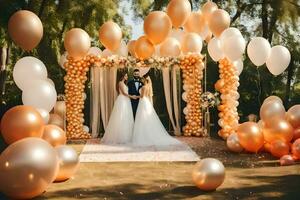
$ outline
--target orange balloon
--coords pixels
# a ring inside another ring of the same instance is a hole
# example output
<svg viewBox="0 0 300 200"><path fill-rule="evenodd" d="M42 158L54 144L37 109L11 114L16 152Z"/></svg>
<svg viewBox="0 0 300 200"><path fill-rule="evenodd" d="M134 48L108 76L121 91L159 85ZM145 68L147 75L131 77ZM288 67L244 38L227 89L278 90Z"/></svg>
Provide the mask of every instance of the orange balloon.
<svg viewBox="0 0 300 200"><path fill-rule="evenodd" d="M260 109L260 117L266 124L270 123L271 124L275 123L273 122L274 118L278 118L283 119L285 118L285 109L283 105L280 102L276 101L269 101L265 103L264 102Z"/></svg>
<svg viewBox="0 0 300 200"><path fill-rule="evenodd" d="M263 130L264 139L268 142L270 142L270 143L276 140L281 140L286 142L287 143L291 141L293 137L293 129L291 125L285 120L281 119L274 119L272 125L266 125Z"/></svg>
<svg viewBox="0 0 300 200"><path fill-rule="evenodd" d="M9 34L13 41L23 49L27 51L31 50L37 46L41 40L43 36L43 27L42 23L39 18L36 14L30 11L24 10L20 10L13 14L10 18L8 24L8 30Z"/></svg>
<svg viewBox="0 0 300 200"><path fill-rule="evenodd" d="M160 55L163 56L167 57L168 56L176 57L180 55L181 54L181 50L180 43L174 38L170 38L172 37L168 38L160 45Z"/></svg>
<svg viewBox="0 0 300 200"><path fill-rule="evenodd" d="M217 91L219 91L223 88L225 84L223 79L219 79L215 84L214 86Z"/></svg>
<svg viewBox="0 0 300 200"><path fill-rule="evenodd" d="M146 36L142 36L136 41L135 48L135 53L137 57L141 59L145 59L150 58L153 54L155 50L154 46L153 45L150 41Z"/></svg>
<svg viewBox="0 0 300 200"><path fill-rule="evenodd" d="M136 40L132 40L128 42L127 47L130 54L130 55L135 57L136 56L135 53L135 46Z"/></svg>
<svg viewBox="0 0 300 200"><path fill-rule="evenodd" d="M194 32L199 34L202 33L205 27L205 20L201 12L202 11L197 11L199 12L192 12L188 18L185 24L184 23L184 28L186 32Z"/></svg>
<svg viewBox="0 0 300 200"><path fill-rule="evenodd" d="M186 21L188 18L191 12L191 5L189 1L187 0L171 0L168 5L167 8L167 13L171 20L174 27L177 28L181 27Z"/></svg>
<svg viewBox="0 0 300 200"><path fill-rule="evenodd" d="M200 53L202 49L203 44L202 41L201 37L198 34L194 33L187 33L186 35L185 33L182 43L182 52L185 53Z"/></svg>
<svg viewBox="0 0 300 200"><path fill-rule="evenodd" d="M49 119L48 124L50 124L58 126L63 129L64 129L64 121L62 117L57 114L50 114L50 115Z"/></svg>
<svg viewBox="0 0 300 200"><path fill-rule="evenodd" d="M4 115L1 122L1 132L4 139L7 144L11 144L15 142L24 138L31 137L42 137L44 123L43 119L40 114L35 108L28 106L16 106L7 111Z"/></svg>
<svg viewBox="0 0 300 200"><path fill-rule="evenodd" d="M247 151L252 152L257 152L264 144L264 138L262 132L257 124L258 123L250 122L246 122L244 123L239 125L237 131L238 136L240 143Z"/></svg>
<svg viewBox="0 0 300 200"><path fill-rule="evenodd" d="M223 31L229 27L230 25L230 17L228 13L224 10L220 9L216 9L211 15L208 21L208 24L211 31L214 35L214 36L219 37Z"/></svg>
<svg viewBox="0 0 300 200"><path fill-rule="evenodd" d="M293 106L287 111L286 116L289 123L295 128L299 128L300 126L300 105L296 105L294 106Z"/></svg>
<svg viewBox="0 0 300 200"><path fill-rule="evenodd" d="M218 9L218 8L217 4L213 3L215 2L209 1L207 2L203 5L201 10L206 21L208 21L210 17L210 16L214 11Z"/></svg>
<svg viewBox="0 0 300 200"><path fill-rule="evenodd" d="M91 43L89 35L83 30L79 28L73 28L67 32L64 39L64 44L66 51L67 49L68 55L69 55L75 59L79 59L85 56L90 48L91 47Z"/></svg>
<svg viewBox="0 0 300 200"><path fill-rule="evenodd" d="M279 158L285 155L289 154L289 145L285 142L281 140L276 140L272 142L270 147L270 151L272 155Z"/></svg>
<svg viewBox="0 0 300 200"><path fill-rule="evenodd" d="M119 47L122 39L122 31L118 24L115 23L111 21L107 21L109 22L106 22L100 27L99 32L99 39L101 43L102 43L104 47L112 51L116 51Z"/></svg>
<svg viewBox="0 0 300 200"><path fill-rule="evenodd" d="M300 139L297 139L292 145L292 152L293 156L297 159L300 159Z"/></svg>
<svg viewBox="0 0 300 200"><path fill-rule="evenodd" d="M55 125L46 125L44 128L42 139L46 140L49 143L54 147L67 144L66 143L66 139L67 140L65 132L59 127Z"/></svg>
<svg viewBox="0 0 300 200"><path fill-rule="evenodd" d="M293 140L295 140L299 138L300 138L300 128L296 129L295 129L293 133Z"/></svg>
<svg viewBox="0 0 300 200"><path fill-rule="evenodd" d="M271 150L271 144L269 143L265 143L264 145L264 149L266 152L270 152Z"/></svg>
<svg viewBox="0 0 300 200"><path fill-rule="evenodd" d="M144 31L145 33L148 37L151 42L156 45L157 44L159 44L165 40L169 34L171 30L172 26L171 21L167 14L161 11L153 11L145 18L144 23Z"/></svg>

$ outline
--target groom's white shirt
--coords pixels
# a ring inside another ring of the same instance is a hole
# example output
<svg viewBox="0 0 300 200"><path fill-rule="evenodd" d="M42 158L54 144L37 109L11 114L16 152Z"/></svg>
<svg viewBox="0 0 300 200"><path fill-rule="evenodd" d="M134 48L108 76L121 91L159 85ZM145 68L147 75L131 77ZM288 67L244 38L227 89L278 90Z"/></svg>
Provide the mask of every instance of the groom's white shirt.
<svg viewBox="0 0 300 200"><path fill-rule="evenodd" d="M139 88L139 84L141 84L137 81L136 80L135 85L137 92Z"/></svg>

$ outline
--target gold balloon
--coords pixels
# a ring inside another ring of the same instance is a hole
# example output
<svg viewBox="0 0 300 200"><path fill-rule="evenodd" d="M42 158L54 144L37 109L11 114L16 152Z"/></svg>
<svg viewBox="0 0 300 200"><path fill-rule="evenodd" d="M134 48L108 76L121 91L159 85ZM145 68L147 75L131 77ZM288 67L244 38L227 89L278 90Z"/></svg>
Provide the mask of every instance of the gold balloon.
<svg viewBox="0 0 300 200"><path fill-rule="evenodd" d="M260 113L260 117L266 124L271 123L269 124L273 124L273 119L276 118L284 119L285 117L285 109L283 105L280 102L276 101L269 101L265 103L261 106Z"/></svg>
<svg viewBox="0 0 300 200"><path fill-rule="evenodd" d="M293 157L294 157L299 160L300 158L300 139L297 139L292 145L292 151Z"/></svg>
<svg viewBox="0 0 300 200"><path fill-rule="evenodd" d="M231 151L236 152L242 152L243 150L243 148L240 143L238 137L236 133L233 133L228 136L230 137L228 137L226 142L227 146Z"/></svg>
<svg viewBox="0 0 300 200"><path fill-rule="evenodd" d="M160 55L164 57L170 56L172 57L176 57L180 55L181 51L180 43L174 38L167 38L160 46Z"/></svg>
<svg viewBox="0 0 300 200"><path fill-rule="evenodd" d="M45 141L39 138L26 138L12 144L1 154L0 159L0 191L6 195L14 199L30 199L38 196L43 193L46 189L54 180L58 172L58 159L55 151L53 147Z"/></svg>
<svg viewBox="0 0 300 200"><path fill-rule="evenodd" d="M66 143L66 135L64 131L59 127L55 125L46 125L44 128L42 139L43 139L49 143L54 147L67 144Z"/></svg>
<svg viewBox="0 0 300 200"><path fill-rule="evenodd" d="M223 88L225 84L223 79L219 79L215 84L214 86L217 91L219 91Z"/></svg>
<svg viewBox="0 0 300 200"><path fill-rule="evenodd" d="M63 119L65 116L66 112L66 108L65 101L57 101L54 107L54 113L62 117Z"/></svg>
<svg viewBox="0 0 300 200"><path fill-rule="evenodd" d="M273 156L276 157L280 158L281 157L285 155L289 154L289 145L285 142L281 140L276 140L272 142L270 147L270 151Z"/></svg>
<svg viewBox="0 0 300 200"><path fill-rule="evenodd" d="M205 27L205 20L201 12L202 11L197 11L199 12L192 12L188 18L185 24L184 23L184 28L186 32L194 32L198 34L202 33Z"/></svg>
<svg viewBox="0 0 300 200"><path fill-rule="evenodd" d="M185 53L200 53L202 49L202 40L200 36L198 34L194 33L186 33L184 37L182 43L182 52Z"/></svg>
<svg viewBox="0 0 300 200"><path fill-rule="evenodd" d="M257 124L253 122L246 122L244 123L239 125L237 131L237 133L240 143L247 151L256 153L264 144L264 138L263 134L261 130Z"/></svg>
<svg viewBox="0 0 300 200"><path fill-rule="evenodd" d="M171 0L168 5L167 8L167 13L171 20L174 27L177 28L181 27L185 23L189 16L191 12L191 5L189 1L187 0Z"/></svg>
<svg viewBox="0 0 300 200"><path fill-rule="evenodd" d="M89 35L83 30L79 28L73 28L67 32L64 39L64 44L65 48L67 51L69 56L73 57L74 59L78 59L84 57L87 53L89 50L91 46L91 41Z"/></svg>
<svg viewBox="0 0 300 200"><path fill-rule="evenodd" d="M56 181L64 181L72 177L75 173L79 165L79 159L76 151L72 148L68 146L62 145L64 146L59 146L55 148L59 161L59 171L55 180Z"/></svg>
<svg viewBox="0 0 300 200"><path fill-rule="evenodd" d="M288 122L295 128L299 128L300 126L300 105L296 105L294 106L293 106L287 111L286 116Z"/></svg>
<svg viewBox="0 0 300 200"><path fill-rule="evenodd" d="M218 7L214 2L210 1L207 2L203 5L201 10L206 21L209 21L209 19L211 15L214 11L218 9Z"/></svg>
<svg viewBox="0 0 300 200"><path fill-rule="evenodd" d="M136 41L135 46L135 53L137 57L141 59L145 59L150 58L153 54L155 50L155 49L153 45L150 41L146 36L142 36Z"/></svg>
<svg viewBox="0 0 300 200"><path fill-rule="evenodd" d="M43 119L40 114L35 108L28 106L16 106L7 111L4 115L1 122L1 132L4 139L7 144L11 144L17 141L27 137L41 137L43 132L44 123Z"/></svg>
<svg viewBox="0 0 300 200"><path fill-rule="evenodd" d="M128 42L127 47L130 54L130 55L135 57L136 56L135 53L135 46L136 40L132 40Z"/></svg>
<svg viewBox="0 0 300 200"><path fill-rule="evenodd" d="M111 21L107 21L109 22L106 22L100 27L99 32L99 39L100 41L106 49L108 49L112 51L116 51L119 47L122 39L122 31L118 24L115 23Z"/></svg>
<svg viewBox="0 0 300 200"><path fill-rule="evenodd" d="M212 158L205 158L196 164L192 173L192 176L194 184L199 188L206 191L214 190L220 186L224 181L225 177L225 170L224 166L219 160Z"/></svg>
<svg viewBox="0 0 300 200"><path fill-rule="evenodd" d="M292 127L286 120L277 118L278 119L273 119L272 124L266 124L266 125L263 130L264 138L266 141L271 143L272 142L276 140L281 140L286 142L286 143L290 142L293 138L293 129Z"/></svg>
<svg viewBox="0 0 300 200"><path fill-rule="evenodd" d="M168 36L171 30L172 26L171 21L167 14L161 11L153 11L147 16L146 17L144 21L144 31L150 41L154 44L159 44L165 40Z"/></svg>
<svg viewBox="0 0 300 200"><path fill-rule="evenodd" d="M27 51L31 50L37 46L41 40L43 36L43 27L42 23L39 18L36 14L30 11L24 10L20 10L13 14L10 18L8 24L8 30L9 34L13 41L23 49Z"/></svg>
<svg viewBox="0 0 300 200"><path fill-rule="evenodd" d="M282 104L283 104L282 100L280 100L282 99L277 96L270 96L266 98L263 103L266 103L272 101L277 101L281 103Z"/></svg>
<svg viewBox="0 0 300 200"><path fill-rule="evenodd" d="M50 116L48 124L50 124L58 126L63 129L64 129L64 122L62 117L61 117L57 114L50 114Z"/></svg>
<svg viewBox="0 0 300 200"><path fill-rule="evenodd" d="M223 31L229 27L230 25L230 17L228 13L224 10L220 9L217 9L212 13L208 21L208 25L211 31L214 35L214 36L219 37Z"/></svg>

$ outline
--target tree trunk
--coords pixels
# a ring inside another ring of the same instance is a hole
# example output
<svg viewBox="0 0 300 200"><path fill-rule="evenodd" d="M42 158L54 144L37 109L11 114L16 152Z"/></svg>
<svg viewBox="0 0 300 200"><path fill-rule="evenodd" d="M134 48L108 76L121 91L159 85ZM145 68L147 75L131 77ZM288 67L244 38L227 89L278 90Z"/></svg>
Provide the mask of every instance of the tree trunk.
<svg viewBox="0 0 300 200"><path fill-rule="evenodd" d="M262 23L263 37L267 39L268 39L269 26L268 23L268 7L267 9L268 5L267 0L263 0L262 3L262 8L261 17Z"/></svg>
<svg viewBox="0 0 300 200"><path fill-rule="evenodd" d="M284 99L285 105L285 107L288 108L290 103L291 86L292 78L293 80L294 68L294 63L292 58L291 61L288 67L287 81L286 86L285 101Z"/></svg>
<svg viewBox="0 0 300 200"><path fill-rule="evenodd" d="M46 5L46 2L48 1L44 0L43 0L40 7L38 15L39 18L41 18L43 12Z"/></svg>

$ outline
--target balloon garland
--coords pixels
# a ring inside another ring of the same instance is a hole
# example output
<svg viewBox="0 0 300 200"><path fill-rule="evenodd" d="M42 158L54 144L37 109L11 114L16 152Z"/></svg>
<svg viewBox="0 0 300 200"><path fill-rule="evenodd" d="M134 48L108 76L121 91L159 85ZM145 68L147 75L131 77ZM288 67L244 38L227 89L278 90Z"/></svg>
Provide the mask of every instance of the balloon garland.
<svg viewBox="0 0 300 200"><path fill-rule="evenodd" d="M221 103L218 107L219 112L220 111L219 115L220 119L219 119L218 123L222 129L218 133L221 137L225 139L231 134L236 132L239 122L239 118L237 110L239 95L237 91L239 85L239 81L238 72L235 66L227 59L225 58L220 60L219 65L219 76L220 78L215 85L216 90L218 90L221 94Z"/></svg>

